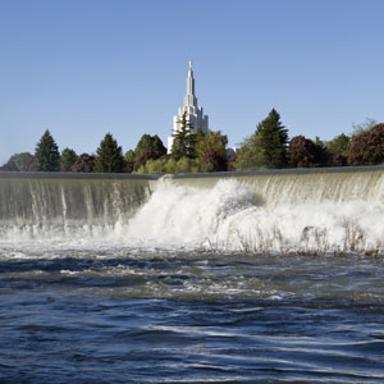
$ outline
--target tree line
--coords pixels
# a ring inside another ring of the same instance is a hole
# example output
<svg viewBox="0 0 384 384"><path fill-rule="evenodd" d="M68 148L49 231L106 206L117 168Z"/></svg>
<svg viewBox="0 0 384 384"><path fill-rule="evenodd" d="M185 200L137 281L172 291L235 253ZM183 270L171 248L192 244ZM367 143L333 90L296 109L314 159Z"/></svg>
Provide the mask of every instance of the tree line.
<svg viewBox="0 0 384 384"><path fill-rule="evenodd" d="M185 114L181 117L179 133L175 133L171 154L167 154L167 150L159 137L145 134L141 137L135 148L123 154L122 148L113 137L111 133L107 133L94 154L83 153L79 155L72 149L66 148L60 152L58 146L50 132L46 130L36 145L34 153L25 152L14 154L0 169L4 171L89 172L167 173L186 172L211 172L215 171L314 167L380 164L384 162L384 124L372 120L355 127L354 134L348 135L343 133L328 141L322 141L318 137L313 140L302 135L289 138L288 130L283 124L277 111L273 108L268 116L257 125L254 133L244 140L236 151L227 148L228 140L220 131L204 133L200 131L195 132Z"/></svg>

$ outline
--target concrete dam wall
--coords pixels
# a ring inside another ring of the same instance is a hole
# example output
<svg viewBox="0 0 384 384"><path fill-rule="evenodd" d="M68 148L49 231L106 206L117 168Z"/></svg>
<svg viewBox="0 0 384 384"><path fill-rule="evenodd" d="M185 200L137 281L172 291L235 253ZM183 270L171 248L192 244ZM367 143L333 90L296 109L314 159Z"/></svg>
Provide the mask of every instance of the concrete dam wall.
<svg viewBox="0 0 384 384"><path fill-rule="evenodd" d="M384 245L384 166L372 167L357 167L237 172L166 176L153 175L44 173L0 173L0 245L14 246L24 242L51 242L76 246L97 242L135 247L183 248L200 249L208 248L231 252L243 251L257 253L332 252L336 253L349 252L383 254Z"/></svg>

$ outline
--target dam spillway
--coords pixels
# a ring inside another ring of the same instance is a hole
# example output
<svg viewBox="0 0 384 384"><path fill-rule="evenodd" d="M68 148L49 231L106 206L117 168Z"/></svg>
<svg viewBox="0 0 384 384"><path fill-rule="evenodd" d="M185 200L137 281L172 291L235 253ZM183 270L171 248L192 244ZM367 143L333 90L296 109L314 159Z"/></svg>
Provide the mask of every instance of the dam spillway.
<svg viewBox="0 0 384 384"><path fill-rule="evenodd" d="M230 172L211 174L192 174L176 175L174 181L180 185L193 186L199 188L212 188L219 180L228 179L234 179L240 184L249 188L254 191L256 197L261 205L274 206L285 204L300 204L308 202L314 203L331 202L365 201L370 202L384 202L384 166L374 166L370 167L344 167L324 168L290 169L254 171Z"/></svg>
<svg viewBox="0 0 384 384"><path fill-rule="evenodd" d="M78 231L87 230L91 232L93 228L113 228L117 223L126 224L135 210L145 202L150 194L150 183L153 177L142 177L115 175L48 173L1 173L0 178L0 233L4 239L17 234L29 238L36 238L54 233L58 236L71 236Z"/></svg>
<svg viewBox="0 0 384 384"><path fill-rule="evenodd" d="M206 248L228 251L271 252L283 253L302 252L334 252L383 253L384 232L384 167L352 167L321 169L229 172L209 174L177 175L173 176L112 174L90 174L0 173L0 230L1 242L13 245L37 240L57 242L74 245L109 242L135 247L157 246L170 248L190 247L195 249Z"/></svg>

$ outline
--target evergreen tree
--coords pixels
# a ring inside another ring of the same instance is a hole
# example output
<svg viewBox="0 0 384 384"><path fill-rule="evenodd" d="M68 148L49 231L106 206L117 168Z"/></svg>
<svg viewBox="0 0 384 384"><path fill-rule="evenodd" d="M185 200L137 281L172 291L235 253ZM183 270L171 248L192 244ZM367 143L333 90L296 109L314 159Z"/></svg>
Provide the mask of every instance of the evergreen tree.
<svg viewBox="0 0 384 384"><path fill-rule="evenodd" d="M65 148L62 152L61 154L60 163L60 171L65 172L70 172L72 167L76 161L77 161L78 157L75 151L69 148Z"/></svg>
<svg viewBox="0 0 384 384"><path fill-rule="evenodd" d="M37 144L35 151L34 160L34 166L37 171L59 171L59 166L60 156L57 144L48 130L47 129Z"/></svg>
<svg viewBox="0 0 384 384"><path fill-rule="evenodd" d="M317 153L316 155L318 160L318 166L328 166L331 160L331 156L326 145L325 144L317 135L314 141Z"/></svg>
<svg viewBox="0 0 384 384"><path fill-rule="evenodd" d="M104 138L101 142L96 152L96 158L94 171L98 172L122 172L124 168L124 159L122 153L122 149L117 142L110 133L107 133Z"/></svg>
<svg viewBox="0 0 384 384"><path fill-rule="evenodd" d="M191 158L195 158L196 154L195 155L196 134L192 134L192 126L187 117L186 111L184 113L180 121L178 121L180 125L180 129L177 133L173 135L174 138L171 153L172 157L178 160L184 157Z"/></svg>
<svg viewBox="0 0 384 384"><path fill-rule="evenodd" d="M288 130L284 127L280 121L280 116L276 110L272 109L268 116L260 123L258 125L255 133L244 142L239 150L236 162L236 168L241 169L278 168L286 167L287 159Z"/></svg>

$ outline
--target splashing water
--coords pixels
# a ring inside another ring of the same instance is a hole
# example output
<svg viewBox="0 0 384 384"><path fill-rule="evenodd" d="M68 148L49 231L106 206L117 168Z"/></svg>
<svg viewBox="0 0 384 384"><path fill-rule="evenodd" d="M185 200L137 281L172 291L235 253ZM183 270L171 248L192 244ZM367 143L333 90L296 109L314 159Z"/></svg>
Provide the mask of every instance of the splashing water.
<svg viewBox="0 0 384 384"><path fill-rule="evenodd" d="M196 248L201 247L227 251L272 252L284 253L295 252L315 253L334 252L382 252L384 243L384 208L380 203L372 204L364 201L344 202L323 202L319 204L309 203L293 205L283 204L274 207L258 206L256 195L249 187L245 187L235 180L221 180L210 190L205 190L175 185L169 181L162 182L147 202L130 222L127 232L129 238L138 239L144 242L153 242L164 246L189 247Z"/></svg>
<svg viewBox="0 0 384 384"><path fill-rule="evenodd" d="M3 213L0 223L1 244L44 244L67 247L122 246L135 248L194 249L204 249L229 252L243 251L253 253L355 253L384 254L384 229L383 178L377 173L363 179L360 173L345 180L328 176L326 180L302 179L281 176L253 178L251 183L240 178L226 178L214 180L213 185L207 187L199 180L179 180L166 177L157 181L149 190L148 181L138 180L85 182L81 180L77 183L34 181L27 185L23 205L16 205L14 197L10 196L7 204L0 207ZM19 193L20 185L16 185L12 194Z"/></svg>
<svg viewBox="0 0 384 384"><path fill-rule="evenodd" d="M248 177L166 178L154 182L143 178L91 176L79 178L72 176L0 177L0 381L10 383L75 382L206 383L219 382L254 383L283 382L318 383L383 383L384 266L382 257L363 257L360 253L383 253L383 178L380 172L330 174L252 175ZM331 252L357 253L334 257ZM303 253L286 257L285 253Z"/></svg>

